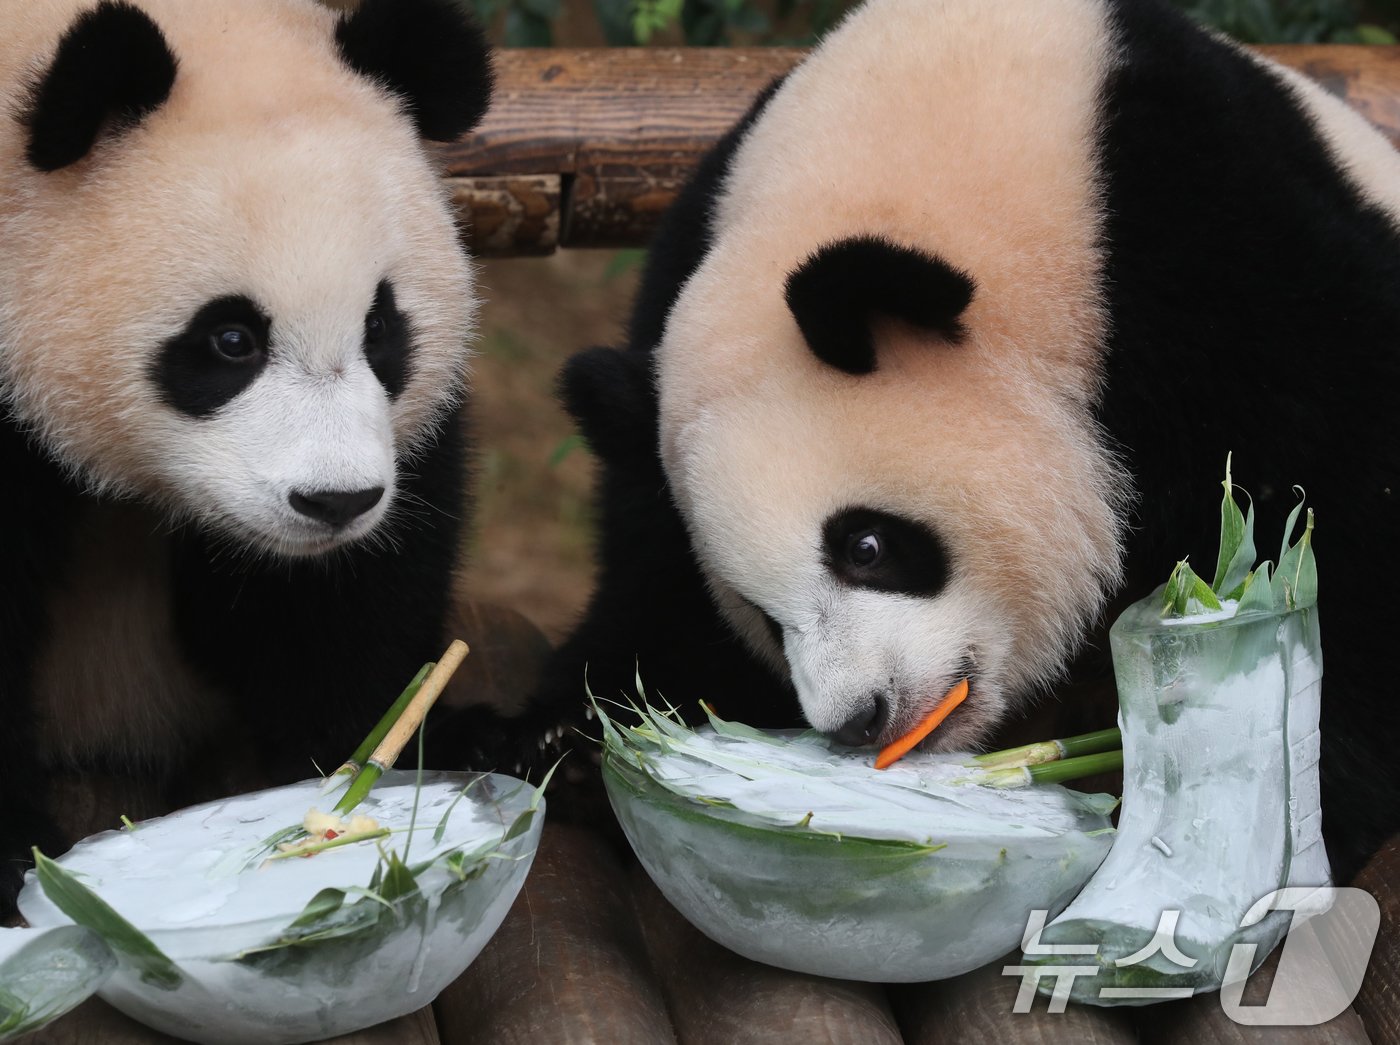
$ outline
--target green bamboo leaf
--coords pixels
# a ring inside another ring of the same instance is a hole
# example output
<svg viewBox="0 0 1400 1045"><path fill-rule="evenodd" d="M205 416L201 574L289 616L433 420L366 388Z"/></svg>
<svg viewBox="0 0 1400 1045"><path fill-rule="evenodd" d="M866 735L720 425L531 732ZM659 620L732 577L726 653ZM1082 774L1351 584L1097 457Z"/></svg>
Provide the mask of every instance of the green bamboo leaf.
<svg viewBox="0 0 1400 1045"><path fill-rule="evenodd" d="M1257 553L1254 540L1254 506L1251 498L1247 514L1242 513L1235 499L1232 478L1232 455L1227 454L1221 511L1220 537L1216 568L1210 588L1220 597L1234 599L1241 594L1244 580L1253 567Z"/></svg>
<svg viewBox="0 0 1400 1045"><path fill-rule="evenodd" d="M125 956L129 963L140 972L142 981L164 990L174 990L182 984L183 976L173 962L142 932L60 865L43 855L37 848L32 849L37 878L45 894L62 912L76 923L96 933L114 950Z"/></svg>
<svg viewBox="0 0 1400 1045"><path fill-rule="evenodd" d="M386 867L378 891L379 895L391 903L403 897L417 893L419 888L413 873L396 852L390 851L385 858Z"/></svg>
<svg viewBox="0 0 1400 1045"><path fill-rule="evenodd" d="M314 924L339 910L343 905L346 894L344 890L336 888L325 888L318 892L307 904L297 918L290 923L289 929L295 929Z"/></svg>
<svg viewBox="0 0 1400 1045"><path fill-rule="evenodd" d="M517 816L502 838L501 843L503 845L526 833L530 828L536 813L536 809L528 809Z"/></svg>
<svg viewBox="0 0 1400 1045"><path fill-rule="evenodd" d="M451 815L459 801L467 795L472 788L485 777L477 776L467 783L454 798L447 808L434 831L433 839L435 844L441 843L447 829Z"/></svg>
<svg viewBox="0 0 1400 1045"><path fill-rule="evenodd" d="M1186 560L1180 560L1170 574L1163 593L1163 614L1168 615L1183 615L1185 611L1187 593L1183 573L1187 568Z"/></svg>
<svg viewBox="0 0 1400 1045"><path fill-rule="evenodd" d="M1308 508L1303 536L1287 552L1274 577L1276 599L1280 589L1284 594L1284 601L1280 604L1291 610L1313 605L1317 602L1318 584L1315 558L1312 547L1312 534L1314 526L1313 511Z"/></svg>
<svg viewBox="0 0 1400 1045"><path fill-rule="evenodd" d="M1270 574L1272 564L1267 560L1246 577L1238 603L1237 614L1241 614L1257 612L1270 613L1274 612L1275 604Z"/></svg>
<svg viewBox="0 0 1400 1045"><path fill-rule="evenodd" d="M1192 571L1190 587L1188 594L1188 612L1219 611L1223 606L1210 585Z"/></svg>
<svg viewBox="0 0 1400 1045"><path fill-rule="evenodd" d="M1317 585L1316 570L1311 551L1312 513L1309 509L1303 536L1290 547L1289 542L1304 504L1301 498L1290 514L1286 524L1280 560L1272 578L1273 595L1276 606L1283 609L1292 609L1311 604L1316 601ZM1300 583L1308 585L1310 601L1300 600L1298 588ZM1295 487L1298 492L1302 494L1301 488Z"/></svg>
<svg viewBox="0 0 1400 1045"><path fill-rule="evenodd" d="M1285 557L1289 549L1293 533L1305 502L1305 492L1303 488L1295 485L1293 489L1299 496L1299 500L1287 518L1283 534L1278 561L1280 565L1280 572Z"/></svg>

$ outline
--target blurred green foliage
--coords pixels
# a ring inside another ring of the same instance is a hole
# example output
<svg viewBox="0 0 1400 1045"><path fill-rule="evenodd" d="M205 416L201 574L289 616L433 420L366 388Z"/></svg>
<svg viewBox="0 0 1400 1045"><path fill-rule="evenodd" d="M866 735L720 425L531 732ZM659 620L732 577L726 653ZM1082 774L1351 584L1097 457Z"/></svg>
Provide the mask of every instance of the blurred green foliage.
<svg viewBox="0 0 1400 1045"><path fill-rule="evenodd" d="M470 0L478 14L508 46L549 46L555 44L555 26L567 3L572 9L588 8L607 44L618 46L647 44L659 39L696 46L743 44L810 45L835 24L855 0ZM1199 22L1246 43L1395 43L1400 26L1400 0L1171 0L1177 6Z"/></svg>
<svg viewBox="0 0 1400 1045"><path fill-rule="evenodd" d="M1393 44L1400 19L1400 0L1379 0L1369 3L1358 0L1172 0L1176 5L1202 24L1215 28L1245 43L1348 43Z"/></svg>

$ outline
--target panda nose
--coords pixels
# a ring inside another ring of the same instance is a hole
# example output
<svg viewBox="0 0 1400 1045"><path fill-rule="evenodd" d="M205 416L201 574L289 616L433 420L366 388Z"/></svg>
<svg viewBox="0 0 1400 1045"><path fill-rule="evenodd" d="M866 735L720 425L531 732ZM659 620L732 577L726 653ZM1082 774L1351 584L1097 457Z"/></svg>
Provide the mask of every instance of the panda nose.
<svg viewBox="0 0 1400 1045"><path fill-rule="evenodd" d="M376 505L384 495L384 486L354 491L313 491L304 493L293 491L288 498L290 504L298 513L336 528L341 528Z"/></svg>
<svg viewBox="0 0 1400 1045"><path fill-rule="evenodd" d="M878 737L885 727L887 718L887 705L883 695L875 693L841 726L829 735L839 743L851 747L858 747L870 744Z"/></svg>

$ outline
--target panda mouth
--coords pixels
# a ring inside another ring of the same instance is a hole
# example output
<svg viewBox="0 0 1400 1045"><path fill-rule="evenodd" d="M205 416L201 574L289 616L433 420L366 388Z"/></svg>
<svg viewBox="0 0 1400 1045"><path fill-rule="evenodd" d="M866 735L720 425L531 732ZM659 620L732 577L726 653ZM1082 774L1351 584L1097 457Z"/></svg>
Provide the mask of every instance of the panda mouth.
<svg viewBox="0 0 1400 1045"><path fill-rule="evenodd" d="M938 747L940 740L947 737L949 733L948 726L967 716L963 713L975 697L977 685L974 654L970 652L961 658L948 686L927 704L922 701L916 702L917 714L903 729L880 740L881 745L890 744L915 730L946 701L953 687L965 679L968 684L967 694L916 747L920 749Z"/></svg>

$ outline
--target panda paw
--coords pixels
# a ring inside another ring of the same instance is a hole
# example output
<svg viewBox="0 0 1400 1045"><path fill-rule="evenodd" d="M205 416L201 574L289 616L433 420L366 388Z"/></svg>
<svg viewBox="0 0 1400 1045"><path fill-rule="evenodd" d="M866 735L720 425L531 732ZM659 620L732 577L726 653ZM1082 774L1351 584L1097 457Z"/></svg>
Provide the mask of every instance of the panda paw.
<svg viewBox="0 0 1400 1045"><path fill-rule="evenodd" d="M538 780L562 759L572 768L574 763L597 765L599 731L590 711L570 718L527 713L516 717L507 717L487 708L476 707L462 710L431 727L427 737L429 764L448 769L498 772L526 779Z"/></svg>

